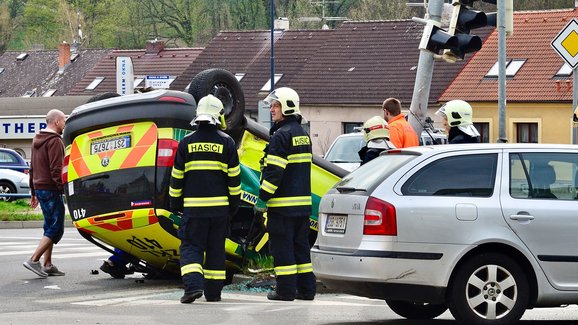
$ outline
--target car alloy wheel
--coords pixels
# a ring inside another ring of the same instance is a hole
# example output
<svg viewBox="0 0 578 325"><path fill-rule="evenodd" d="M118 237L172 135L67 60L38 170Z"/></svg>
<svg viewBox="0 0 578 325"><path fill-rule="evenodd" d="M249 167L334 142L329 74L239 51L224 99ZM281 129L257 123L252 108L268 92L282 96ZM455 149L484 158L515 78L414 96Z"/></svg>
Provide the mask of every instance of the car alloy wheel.
<svg viewBox="0 0 578 325"><path fill-rule="evenodd" d="M522 269L512 258L502 254L488 253L472 257L459 267L448 291L448 304L451 312L458 321L464 324L510 324L520 319L528 305L529 297L529 287L527 278Z"/></svg>
<svg viewBox="0 0 578 325"><path fill-rule="evenodd" d="M4 181L0 182L0 194L16 194L16 190L14 186L11 184L7 182L2 182ZM7 202L13 201L17 198L12 196L13 197L3 196L5 197L0 197L0 201L9 201Z"/></svg>

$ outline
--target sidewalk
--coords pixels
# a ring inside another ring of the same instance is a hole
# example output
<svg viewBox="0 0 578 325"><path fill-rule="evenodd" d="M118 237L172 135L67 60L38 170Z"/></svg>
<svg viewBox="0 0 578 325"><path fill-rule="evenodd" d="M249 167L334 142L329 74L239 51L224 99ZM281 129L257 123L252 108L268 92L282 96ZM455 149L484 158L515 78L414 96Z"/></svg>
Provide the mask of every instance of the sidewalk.
<svg viewBox="0 0 578 325"><path fill-rule="evenodd" d="M11 229L32 228L43 228L44 221L40 220L33 221L0 221L0 229ZM29 210L29 213L42 214L42 210L39 206L33 210ZM74 227L71 220L65 220L65 227ZM68 214L68 208L65 204L65 213Z"/></svg>
<svg viewBox="0 0 578 325"><path fill-rule="evenodd" d="M0 221L0 229L11 229L32 228L43 228L43 224L44 222L40 220L35 220L37 221ZM74 227L71 220L65 220L65 227Z"/></svg>

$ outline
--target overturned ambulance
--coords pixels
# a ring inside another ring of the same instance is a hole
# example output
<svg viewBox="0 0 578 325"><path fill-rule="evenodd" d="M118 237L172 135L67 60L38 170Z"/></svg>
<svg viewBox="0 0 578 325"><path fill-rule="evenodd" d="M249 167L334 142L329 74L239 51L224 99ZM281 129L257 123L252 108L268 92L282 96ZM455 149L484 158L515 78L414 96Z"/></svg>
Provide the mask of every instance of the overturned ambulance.
<svg viewBox="0 0 578 325"><path fill-rule="evenodd" d="M242 202L238 213L231 217L230 229L226 244L228 278L241 269L250 261L259 259L267 254L267 233L260 220L254 218L252 206L257 200L260 184L260 161L269 138L268 129L245 117L243 91L233 74L221 69L210 69L199 73L191 82L189 93L166 90L161 90L95 101L75 108L68 119L63 135L66 151L63 173L66 200L73 223L83 237L100 247L112 253L115 248L127 253L131 262L147 272L180 274L178 232L180 217L169 211L169 184L174 157L179 141L194 129L190 122L195 117L196 101L210 93L223 101L228 129L224 130L236 141L240 158ZM317 209L320 197L344 175L346 171L318 157L314 157L312 167L312 192L313 212L310 218L313 242L317 232ZM211 184L198 184L198 186L211 186Z"/></svg>

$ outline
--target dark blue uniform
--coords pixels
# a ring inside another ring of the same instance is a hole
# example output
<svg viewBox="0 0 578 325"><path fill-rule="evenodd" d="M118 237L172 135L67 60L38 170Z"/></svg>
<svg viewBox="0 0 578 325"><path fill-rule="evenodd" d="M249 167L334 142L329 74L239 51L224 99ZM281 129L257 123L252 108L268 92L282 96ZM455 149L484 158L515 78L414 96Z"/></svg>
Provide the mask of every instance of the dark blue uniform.
<svg viewBox="0 0 578 325"><path fill-rule="evenodd" d="M479 143L479 137L473 137L467 134L461 130L457 127L451 127L449 132L448 139L449 144L470 143Z"/></svg>
<svg viewBox="0 0 578 325"><path fill-rule="evenodd" d="M298 122L295 116L290 115L281 121L276 123L270 131L271 136L269 145L265 154L265 166L263 170L259 198L267 203L268 223L267 227L269 232L271 253L274 259L274 267L277 280L276 293L286 299L294 299L296 294L312 298L315 294L315 279L312 268L308 235L309 231L309 218L312 212L311 203L311 167L312 155L310 138Z"/></svg>
<svg viewBox="0 0 578 325"><path fill-rule="evenodd" d="M240 173L239 160L234 140L214 125L201 123L197 131L186 137L179 143L172 174L169 192L171 199L171 211L183 211L182 222L179 229L181 264L181 273L185 289L185 295L203 290L207 300L219 300L225 277L225 238L229 216L235 213L240 201Z"/></svg>

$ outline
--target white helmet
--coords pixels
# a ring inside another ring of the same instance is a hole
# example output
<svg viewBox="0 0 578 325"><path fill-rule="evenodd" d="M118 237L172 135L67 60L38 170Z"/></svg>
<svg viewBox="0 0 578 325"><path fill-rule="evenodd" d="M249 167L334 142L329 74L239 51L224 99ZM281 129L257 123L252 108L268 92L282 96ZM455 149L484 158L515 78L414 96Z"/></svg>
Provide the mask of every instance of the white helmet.
<svg viewBox="0 0 578 325"><path fill-rule="evenodd" d="M286 87L281 87L271 92L264 100L267 105L271 105L273 101L278 101L281 105L282 114L285 116L292 115L301 115L299 107L299 97L296 91L290 88Z"/></svg>
<svg viewBox="0 0 578 325"><path fill-rule="evenodd" d="M206 121L214 125L218 125L222 130L226 129L226 124L224 114L224 108L222 102L217 98L211 94L210 94L200 99L196 109L196 117L192 120L191 124L197 124L202 121Z"/></svg>
<svg viewBox="0 0 578 325"><path fill-rule="evenodd" d="M447 122L450 127L458 127L462 131L467 134L473 137L479 136L479 132L477 130L473 125L472 115L472 108L469 103L462 100L451 100L442 106L435 114L442 117L446 118Z"/></svg>
<svg viewBox="0 0 578 325"><path fill-rule="evenodd" d="M366 143L372 140L379 138L384 138L389 140L390 136L389 126L387 122L383 118L379 116L374 116L366 121L363 126L363 131L364 139Z"/></svg>

